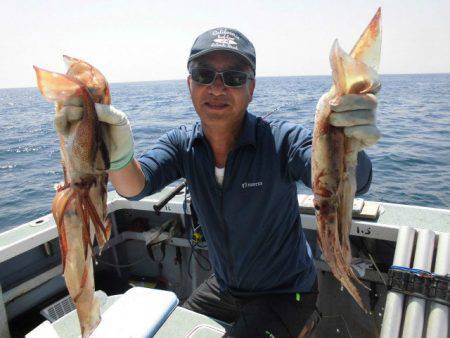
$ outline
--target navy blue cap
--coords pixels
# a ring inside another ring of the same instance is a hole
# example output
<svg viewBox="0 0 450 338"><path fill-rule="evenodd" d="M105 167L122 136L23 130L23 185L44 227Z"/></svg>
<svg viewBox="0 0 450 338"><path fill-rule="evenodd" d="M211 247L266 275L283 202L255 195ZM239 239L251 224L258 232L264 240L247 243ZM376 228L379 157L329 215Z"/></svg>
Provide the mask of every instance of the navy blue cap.
<svg viewBox="0 0 450 338"><path fill-rule="evenodd" d="M220 28L211 29L203 33L195 40L190 52L188 63L198 57L214 51L228 51L240 55L247 61L255 72L256 66L256 55L254 47L250 40L237 30L229 28L220 27Z"/></svg>

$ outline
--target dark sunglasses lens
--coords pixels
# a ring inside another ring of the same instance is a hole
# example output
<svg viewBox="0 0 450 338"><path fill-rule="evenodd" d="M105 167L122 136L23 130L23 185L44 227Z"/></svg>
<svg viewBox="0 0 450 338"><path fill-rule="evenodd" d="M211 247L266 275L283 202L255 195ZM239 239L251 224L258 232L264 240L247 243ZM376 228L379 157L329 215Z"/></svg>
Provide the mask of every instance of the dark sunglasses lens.
<svg viewBox="0 0 450 338"><path fill-rule="evenodd" d="M246 83L247 79L247 74L243 72L237 71L227 71L223 72L223 77L225 85L232 87L237 87L241 86Z"/></svg>
<svg viewBox="0 0 450 338"><path fill-rule="evenodd" d="M209 84L213 82L215 76L215 72L213 70L205 69L193 69L191 72L192 79L197 82L201 84Z"/></svg>

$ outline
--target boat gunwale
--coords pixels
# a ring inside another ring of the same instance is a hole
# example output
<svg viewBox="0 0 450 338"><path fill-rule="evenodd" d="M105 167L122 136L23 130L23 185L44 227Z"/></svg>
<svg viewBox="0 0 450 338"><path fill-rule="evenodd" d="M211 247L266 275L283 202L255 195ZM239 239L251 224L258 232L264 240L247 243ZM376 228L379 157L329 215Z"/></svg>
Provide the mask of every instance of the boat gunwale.
<svg viewBox="0 0 450 338"><path fill-rule="evenodd" d="M37 219L18 226L4 232L0 233L0 263L8 260L27 251L52 240L58 237L56 226L51 213ZM350 235L392 241L396 241L398 229L402 226L409 226L419 230L427 227L417 224L384 224L380 222L384 210L394 208L412 208L419 211L448 214L450 217L450 210L439 208L432 208L428 207L379 202L382 210L379 219L375 220L371 220L353 219ZM158 203L160 196L164 195L171 187L167 187L157 193L146 197L138 201L131 201L124 198L113 191L108 192L108 213L112 213L119 210L128 209L155 212L153 206ZM162 213L183 214L184 212L183 206L184 200L184 195L176 195L161 211ZM316 231L316 223L314 214L301 213L302 225L304 229ZM15 232L23 231L24 227L29 227L33 229L27 236L1 246L2 241L8 241L4 239ZM298 198L299 202L305 198L305 194L298 194ZM438 234L446 231L442 231L435 229L431 226L430 228ZM36 222L43 219L45 221L36 226Z"/></svg>

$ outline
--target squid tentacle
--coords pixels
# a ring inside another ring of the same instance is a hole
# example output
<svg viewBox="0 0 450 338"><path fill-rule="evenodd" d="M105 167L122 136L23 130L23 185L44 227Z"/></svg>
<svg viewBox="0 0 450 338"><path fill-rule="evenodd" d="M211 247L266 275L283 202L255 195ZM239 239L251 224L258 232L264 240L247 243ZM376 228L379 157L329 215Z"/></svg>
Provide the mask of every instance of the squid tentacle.
<svg viewBox="0 0 450 338"><path fill-rule="evenodd" d="M85 195L84 197L83 195L83 201L87 207L88 212L91 219L96 229L97 234L97 242L98 240L100 246L103 246L104 242L108 240L110 233L110 225L108 224L106 228L103 226L103 222L102 222L94 205L93 204L89 195ZM100 231L101 235L102 233L103 238L101 240L98 235ZM98 229L99 231L98 233L97 231Z"/></svg>
<svg viewBox="0 0 450 338"><path fill-rule="evenodd" d="M77 201L77 212L81 215L83 227L82 230L83 241L84 247L84 254L86 259L88 255L88 248L90 247L92 252L92 246L89 228L89 221L88 217L87 212L83 206L81 201L79 198Z"/></svg>
<svg viewBox="0 0 450 338"><path fill-rule="evenodd" d="M88 273L89 261L90 257L86 257L83 269L82 277L81 279L79 291L77 293L73 298L73 301L76 303L78 299L84 291L87 280Z"/></svg>
<svg viewBox="0 0 450 338"><path fill-rule="evenodd" d="M68 251L68 245L67 238L65 230L64 222L64 218L67 208L70 203L75 197L77 193L73 189L69 188L60 192L55 198L55 202L53 208L53 214L57 224L57 227L60 238L61 252L62 255L63 271L65 271L67 251ZM63 196L58 196L61 194Z"/></svg>
<svg viewBox="0 0 450 338"><path fill-rule="evenodd" d="M83 292L86 284L88 274L89 260L92 256L93 250L90 236L88 212L84 206L83 207L82 199L78 198L76 208L77 206L77 213L81 216L82 222L82 231L83 243L84 255L85 263L84 263L82 276L78 293L74 297L74 302L76 302ZM83 191L78 193L78 197L79 197L83 196ZM89 248L91 253L89 256Z"/></svg>

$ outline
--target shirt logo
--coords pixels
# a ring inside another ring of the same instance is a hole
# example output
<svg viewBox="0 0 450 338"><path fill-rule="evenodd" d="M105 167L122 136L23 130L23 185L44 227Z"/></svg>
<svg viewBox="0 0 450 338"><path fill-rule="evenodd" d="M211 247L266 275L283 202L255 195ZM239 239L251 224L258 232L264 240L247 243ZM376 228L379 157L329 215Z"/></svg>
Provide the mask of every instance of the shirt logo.
<svg viewBox="0 0 450 338"><path fill-rule="evenodd" d="M259 187L263 185L263 182L261 181L259 182L246 182L242 183L242 189L252 188L255 187Z"/></svg>

